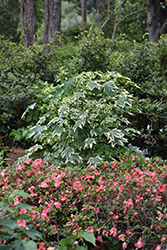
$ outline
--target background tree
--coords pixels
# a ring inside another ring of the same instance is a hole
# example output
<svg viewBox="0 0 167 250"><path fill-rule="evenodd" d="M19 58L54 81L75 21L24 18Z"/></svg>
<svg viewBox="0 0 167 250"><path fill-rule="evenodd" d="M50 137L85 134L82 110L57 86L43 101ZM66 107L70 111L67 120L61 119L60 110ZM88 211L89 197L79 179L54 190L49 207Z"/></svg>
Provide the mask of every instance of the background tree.
<svg viewBox="0 0 167 250"><path fill-rule="evenodd" d="M167 4L166 0L161 0L163 1L157 0L159 1L151 0L147 0L147 27L149 35L149 41L157 42L162 34L166 34L167 32Z"/></svg>
<svg viewBox="0 0 167 250"><path fill-rule="evenodd" d="M23 1L25 0L19 0L19 2L21 6L20 22L21 24L21 32L23 37L24 43L24 45L26 48L29 47L30 43L34 41L35 40L36 26L37 21L36 12L36 8L35 1L33 0L29 0Z"/></svg>
<svg viewBox="0 0 167 250"><path fill-rule="evenodd" d="M19 22L19 18L18 14L20 11L20 6L18 2L18 0L0 0L0 35L4 35L6 38L11 37L14 42L18 42L19 40L19 32L17 32L17 30Z"/></svg>
<svg viewBox="0 0 167 250"><path fill-rule="evenodd" d="M82 22L86 23L87 21L87 14L86 16L87 8L87 0L82 0Z"/></svg>
<svg viewBox="0 0 167 250"><path fill-rule="evenodd" d="M56 34L58 34L60 37L61 31L61 0L45 0L44 7L44 44L47 44L51 42L51 39L55 38L57 41L56 40L56 44L60 45L60 43L56 38Z"/></svg>

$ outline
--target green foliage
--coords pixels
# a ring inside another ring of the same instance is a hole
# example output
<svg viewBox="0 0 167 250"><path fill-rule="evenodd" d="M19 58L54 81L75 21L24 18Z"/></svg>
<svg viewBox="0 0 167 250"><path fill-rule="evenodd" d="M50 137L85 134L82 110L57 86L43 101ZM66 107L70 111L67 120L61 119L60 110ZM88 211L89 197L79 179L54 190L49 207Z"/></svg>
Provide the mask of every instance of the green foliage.
<svg viewBox="0 0 167 250"><path fill-rule="evenodd" d="M57 84L54 78L56 74L60 71L62 64L64 64L64 60L68 60L72 55L74 50L72 45L68 46L62 50L58 50L53 44L46 46L41 46L34 43L30 48L26 49L21 45L17 45L9 40L5 40L2 36L0 39L0 59L1 57L0 66L0 132L1 136L6 134L6 140L12 130L24 127L31 122L31 124L36 121L37 113L32 115L35 117L28 118L25 121L21 120L21 116L27 107L29 105L37 101L37 99L40 104L40 99L44 99L46 97L41 95L41 89L47 86L51 83Z"/></svg>
<svg viewBox="0 0 167 250"><path fill-rule="evenodd" d="M41 158L34 161L27 159L21 164L19 163L14 166L9 166L0 172L0 194L1 198L0 207L1 209L0 214L1 218L0 223L4 231L0 231L1 239L7 242L2 241L2 247L8 246L8 249L16 244L22 249L26 249L25 245L31 244L30 250L36 244L38 249L44 249L53 246L58 250L67 250L71 248L77 250L96 249L100 248L104 250L118 250L126 247L132 249L138 246L142 247L147 250L154 249L160 244L162 250L165 250L165 244L167 236L166 221L166 193L167 187L166 183L167 171L167 166L165 162L158 158L147 159L140 154L131 156L127 155L123 155L118 162L105 163L95 166L90 164L86 167L70 166L67 168L55 167L50 164L45 164ZM35 243L28 243L32 239ZM24 241L27 236L29 241Z"/></svg>
<svg viewBox="0 0 167 250"><path fill-rule="evenodd" d="M19 22L19 17L18 13L20 12L20 8L18 0L1 0L0 3L0 36L4 35L7 39L8 38L10 37L14 42L18 42L19 40L19 32L17 31Z"/></svg>
<svg viewBox="0 0 167 250"><path fill-rule="evenodd" d="M10 160L10 159L5 157L5 153L8 151L11 151L9 149L5 149L0 146L0 171L3 169L6 163L6 161Z"/></svg>
<svg viewBox="0 0 167 250"><path fill-rule="evenodd" d="M111 50L110 41L109 39L105 39L103 33L99 28L95 28L91 27L88 31L83 32L80 37L78 51L76 56L74 59L74 70L78 73L85 71L101 71L105 72L110 68L111 70L111 62L112 64L111 57Z"/></svg>
<svg viewBox="0 0 167 250"><path fill-rule="evenodd" d="M0 228L1 226L0 235L1 241L0 245L0 249L4 250L7 249L15 250L19 249L22 250L26 250L30 249L32 250L36 250L36 245L35 241L39 240L40 239L42 240L41 234L37 231L33 225L29 223L30 218L31 217L21 213L16 213L16 210L28 211L33 211L33 207L25 203L19 204L15 204L16 206L14 211L12 207L10 208L9 208L7 203L3 201L3 198L0 202L0 210L1 208L0 215L1 216L0 223ZM20 190L16 191L16 190L9 194L8 200L12 201L13 200L21 197L26 198L31 197L31 195ZM1 174L5 173L4 169ZM1 185L2 187L2 182ZM7 216L5 215L8 214Z"/></svg>
<svg viewBox="0 0 167 250"><path fill-rule="evenodd" d="M73 163L86 161L92 164L101 161L100 157L106 157L106 151L108 158L111 158L118 153L120 149L125 147L128 142L127 138L136 132L131 126L126 116L133 111L132 104L132 97L124 88L119 88L121 84L123 84L130 87L134 85L129 79L124 77L117 73L111 72L105 74L100 72L88 72L80 74L80 75L67 81L64 84L56 86L48 97L48 104L44 103L41 108L45 115L41 117L38 122L29 132L29 137L33 137L33 141L41 143L45 150L45 160L50 161L56 165Z"/></svg>
<svg viewBox="0 0 167 250"><path fill-rule="evenodd" d="M166 98L167 94L166 73L167 75L166 60L167 49L166 44L166 38L164 35L157 44L151 44L146 41L140 44L136 43L130 45L131 47L131 52L126 52L122 53L120 57L116 58L114 64L115 70L128 77L140 87L128 89L135 98L134 105L140 109L142 113L137 113L131 120L136 129L140 130L141 136L134 142L142 148L147 148L152 155L157 155L161 156L166 157L166 137L167 111Z"/></svg>

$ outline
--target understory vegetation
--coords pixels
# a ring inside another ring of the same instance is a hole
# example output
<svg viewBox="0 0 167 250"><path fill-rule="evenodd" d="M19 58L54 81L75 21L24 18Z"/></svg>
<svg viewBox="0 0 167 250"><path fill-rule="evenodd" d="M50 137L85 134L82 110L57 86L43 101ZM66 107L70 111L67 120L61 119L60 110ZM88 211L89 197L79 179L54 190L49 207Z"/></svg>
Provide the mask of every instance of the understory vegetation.
<svg viewBox="0 0 167 250"><path fill-rule="evenodd" d="M167 246L167 161L167 79L167 36L162 36L158 43L152 44L145 40L141 43L130 42L122 35L112 40L104 36L103 32L96 28L92 27L80 33L77 39L63 45L60 49L53 44L45 45L34 44L27 49L21 45L0 37L0 135L1 139L0 168L0 250L36 250L64 250L75 249L86 250L97 249L113 250L126 249L165 250ZM26 149L27 155L21 158L11 166L6 164L5 154L7 146L13 145L14 141Z"/></svg>

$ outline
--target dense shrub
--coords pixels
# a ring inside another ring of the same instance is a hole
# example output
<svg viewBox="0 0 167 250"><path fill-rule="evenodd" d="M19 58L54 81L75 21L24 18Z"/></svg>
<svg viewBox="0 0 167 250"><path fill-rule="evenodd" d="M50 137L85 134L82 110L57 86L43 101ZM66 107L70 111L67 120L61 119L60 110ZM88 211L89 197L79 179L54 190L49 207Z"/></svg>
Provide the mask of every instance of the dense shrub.
<svg viewBox="0 0 167 250"><path fill-rule="evenodd" d="M79 73L83 72L84 71L99 71L106 72L109 68L111 69L112 62L111 57L112 48L111 46L111 42L109 39L105 39L103 32L98 28L95 28L91 27L90 29L83 32L81 34L79 38L79 45L77 53L75 57L74 58L73 62L71 62L74 72Z"/></svg>
<svg viewBox="0 0 167 250"><path fill-rule="evenodd" d="M80 74L76 77L72 78L61 85L51 88L47 99L46 97L43 104L40 108L44 114L43 116L39 117L39 120L36 125L29 130L29 137L33 137L34 142L41 144L45 151L45 160L50 161L56 165L73 163L73 164L85 161L91 163L100 161L100 157L105 157L112 158L128 145L128 137L134 135L135 130L131 127L129 122L126 118L127 114L130 114L134 109L132 106L132 96L123 88L119 88L121 84L129 86L134 86L134 84L128 79L114 72L109 72L105 74L100 72L89 72ZM36 110L36 106L33 105L29 108Z"/></svg>
<svg viewBox="0 0 167 250"><path fill-rule="evenodd" d="M167 215L166 206L166 191L167 165L159 159L144 159L142 156L123 157L117 162L107 163L97 166L89 165L85 168L71 167L64 169L45 164L42 159L37 159L33 162L27 158L22 165L9 166L0 173L1 215L1 219L13 219L14 214L21 216L30 216L26 223L23 218L22 224L26 226L29 222L41 233L44 242L38 241L45 250L49 246L54 246L63 238L68 236L75 235L80 231L84 230L93 232L96 237L98 247L92 249L121 249L120 243L123 249L130 249L139 248L147 250L152 250L165 249L167 240L166 219ZM14 209L14 213L10 214L10 209ZM114 246L116 240L119 240L120 244L118 243ZM24 203L28 203L27 209ZM2 206L6 203L6 208ZM2 230L7 230L4 226ZM33 209L29 210L30 205ZM29 194L27 197L25 193Z"/></svg>
<svg viewBox="0 0 167 250"><path fill-rule="evenodd" d="M137 84L140 88L135 88L128 89L133 96L137 98L135 104L141 111L141 113L137 113L133 120L133 124L136 128L140 130L141 134L137 141L139 146L143 148L148 148L150 153L153 155L160 155L165 157L167 148L167 135L166 131L167 117L167 107L166 102L167 90L166 77L167 71L165 58L167 53L166 37L162 37L157 44L151 44L147 42L139 43L141 44L135 43L131 46L131 52L123 51L122 56L115 59L114 68L119 72L128 77Z"/></svg>
<svg viewBox="0 0 167 250"><path fill-rule="evenodd" d="M61 65L63 65L64 60L68 60L72 55L73 51L74 51L72 46L70 47L71 54L67 49L59 50L52 44L47 46L40 46L35 43L30 47L26 49L21 45L17 45L9 40L4 40L1 36L0 41L0 90L0 132L1 136L5 135L5 140L7 143L7 137L10 133L12 129L17 129L26 125L27 125L27 122L20 119L22 114L28 106L38 100L39 102L40 90L48 81L48 86L52 83L57 84L55 80L55 76L60 71Z"/></svg>

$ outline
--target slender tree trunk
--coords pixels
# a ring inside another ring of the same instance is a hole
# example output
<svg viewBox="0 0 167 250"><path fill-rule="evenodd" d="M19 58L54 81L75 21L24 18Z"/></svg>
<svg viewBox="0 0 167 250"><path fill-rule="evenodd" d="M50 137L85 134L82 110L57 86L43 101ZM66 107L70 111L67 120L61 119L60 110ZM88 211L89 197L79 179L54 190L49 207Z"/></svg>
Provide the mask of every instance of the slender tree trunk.
<svg viewBox="0 0 167 250"><path fill-rule="evenodd" d="M87 10L87 0L82 0L82 22L86 23L87 21L87 12L86 14Z"/></svg>
<svg viewBox="0 0 167 250"><path fill-rule="evenodd" d="M35 40L36 24L37 21L36 14L35 0L19 0L19 2L21 6L21 13L20 17L21 25L21 32L23 36L24 41L24 45L27 49L29 47L30 43L34 41Z"/></svg>
<svg viewBox="0 0 167 250"><path fill-rule="evenodd" d="M57 38L56 35L58 35L58 38L61 34L61 0L45 0L44 9L44 16L45 14L44 21L44 44L47 44L51 42L51 39L55 39L55 43L60 46L60 43Z"/></svg>
<svg viewBox="0 0 167 250"><path fill-rule="evenodd" d="M156 42L158 42L159 39L162 34L166 34L167 32L167 11L166 7L165 9L162 8L159 0L147 0L147 27L149 35L149 41Z"/></svg>

